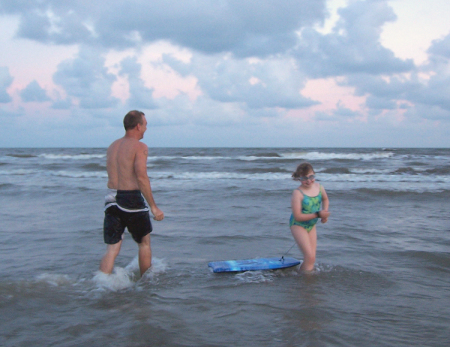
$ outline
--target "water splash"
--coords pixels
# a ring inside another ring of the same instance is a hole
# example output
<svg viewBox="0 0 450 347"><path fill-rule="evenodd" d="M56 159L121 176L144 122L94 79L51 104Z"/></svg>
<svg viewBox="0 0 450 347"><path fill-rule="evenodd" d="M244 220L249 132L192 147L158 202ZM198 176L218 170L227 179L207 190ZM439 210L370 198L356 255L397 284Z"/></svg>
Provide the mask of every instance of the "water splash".
<svg viewBox="0 0 450 347"><path fill-rule="evenodd" d="M271 271L245 271L247 272L240 273L235 275L236 279L241 283L257 283L272 282L273 280L273 272Z"/></svg>
<svg viewBox="0 0 450 347"><path fill-rule="evenodd" d="M54 274L43 273L43 274L37 276L36 279L37 282L43 282L51 285L56 287L57 286L66 285L72 283L68 275Z"/></svg>
<svg viewBox="0 0 450 347"><path fill-rule="evenodd" d="M133 277L130 272L125 269L120 267L116 267L112 274L106 274L100 271L96 272L93 278L93 281L98 289L108 290L113 291L117 291L129 288L134 285Z"/></svg>
<svg viewBox="0 0 450 347"><path fill-rule="evenodd" d="M119 267L115 267L112 274L106 274L100 271L98 271L94 274L93 281L98 289L114 291L118 291L135 287L137 283L143 281L148 282L148 281L152 282L162 273L166 272L167 264L163 259L153 258L151 267L141 278L140 274L138 257L136 256L125 268Z"/></svg>

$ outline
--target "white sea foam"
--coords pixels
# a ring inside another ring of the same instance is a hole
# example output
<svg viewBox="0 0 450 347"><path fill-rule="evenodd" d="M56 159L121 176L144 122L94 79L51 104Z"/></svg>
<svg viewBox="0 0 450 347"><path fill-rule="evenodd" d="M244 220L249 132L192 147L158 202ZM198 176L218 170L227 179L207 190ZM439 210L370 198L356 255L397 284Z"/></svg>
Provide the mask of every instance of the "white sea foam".
<svg viewBox="0 0 450 347"><path fill-rule="evenodd" d="M315 176L318 181L339 182L421 182L426 178L419 174L389 174L396 170L380 169L351 169L351 173L334 174L321 173ZM245 173L223 172L212 171L214 172L151 172L151 178L161 180L167 179L186 180L291 180L291 175L288 173ZM445 175L427 175L426 180L430 182L450 182L450 177Z"/></svg>
<svg viewBox="0 0 450 347"><path fill-rule="evenodd" d="M386 175L387 174L391 174L397 172L398 168L386 169L363 168L362 168L353 168L349 169L350 172L356 174L382 174ZM427 171L427 168L415 167L411 167L412 170L418 173Z"/></svg>
<svg viewBox="0 0 450 347"><path fill-rule="evenodd" d="M429 175L423 176L420 172L425 170L418 170L414 169L415 173L396 173L397 168L387 169L359 168L351 168L349 173L325 173L323 168L318 168L316 178L318 181L327 182L422 182L425 178L429 183L450 183L450 176L446 175ZM254 173L207 171L196 172L192 171L181 172L159 171L150 170L149 175L151 180L169 181L174 180L200 181L211 180L228 180L269 181L291 180L290 173L280 172ZM61 171L48 172L44 174L57 177L80 179L107 179L107 171L79 171L59 170ZM0 175L11 176L26 176L40 174L40 170L28 169L14 169L10 170L0 170Z"/></svg>
<svg viewBox="0 0 450 347"><path fill-rule="evenodd" d="M174 160L179 159L179 157L173 156L148 156L147 159L147 161L165 160Z"/></svg>
<svg viewBox="0 0 450 347"><path fill-rule="evenodd" d="M193 180L212 180L225 179L248 180L273 180L290 178L290 174L280 173L248 173L222 172L212 171L210 172L151 172L150 174L152 179L170 179Z"/></svg>
<svg viewBox="0 0 450 347"><path fill-rule="evenodd" d="M166 161L179 160L197 160L195 161L204 160L208 161L215 160L229 160L233 159L232 157L216 156L149 156L146 161L168 160Z"/></svg>
<svg viewBox="0 0 450 347"><path fill-rule="evenodd" d="M44 153L39 155L39 157L52 160L81 160L98 159L105 158L107 154L78 154L74 155L64 154L58 154Z"/></svg>
<svg viewBox="0 0 450 347"><path fill-rule="evenodd" d="M215 160L228 160L232 159L231 157L215 156L183 156L182 159L191 160L208 160L206 161Z"/></svg>
<svg viewBox="0 0 450 347"><path fill-rule="evenodd" d="M349 169L350 172L356 174L389 174L394 172L396 170L394 169L382 169L364 168L353 168Z"/></svg>
<svg viewBox="0 0 450 347"><path fill-rule="evenodd" d="M369 153L331 153L316 151L300 151L302 152L281 153L277 154L280 156L267 156L243 155L234 157L228 156L201 156L197 155L187 156L150 156L146 159L149 161L165 160L169 161L174 160L188 160L199 161L203 160L207 161L220 160L238 160L247 161L270 160L284 160L288 159L297 160L343 160L363 160L384 159L394 157L394 152L380 151Z"/></svg>
<svg viewBox="0 0 450 347"><path fill-rule="evenodd" d="M329 153L314 151L312 152L303 152L283 153L281 154L283 158L306 160L362 160L385 159L390 158L394 156L394 152L384 152L362 153Z"/></svg>
<svg viewBox="0 0 450 347"><path fill-rule="evenodd" d="M11 170L0 170L0 175L26 175L35 174L39 172L37 170L25 169L13 169Z"/></svg>
<svg viewBox="0 0 450 347"><path fill-rule="evenodd" d="M78 178L107 178L107 172L105 171L92 172L80 171L81 172L75 171L57 171L55 172L51 172L50 175L55 176L61 177Z"/></svg>
<svg viewBox="0 0 450 347"><path fill-rule="evenodd" d="M268 157L250 156L238 156L237 159L245 161L266 160L268 159L272 160L281 159L278 157Z"/></svg>
<svg viewBox="0 0 450 347"><path fill-rule="evenodd" d="M405 174L405 175L372 174L370 175L345 174L321 174L318 178L319 180L329 182L394 182L412 182L410 183L418 182L422 182L425 180L430 183L450 183L450 177L441 175L432 176L412 175Z"/></svg>

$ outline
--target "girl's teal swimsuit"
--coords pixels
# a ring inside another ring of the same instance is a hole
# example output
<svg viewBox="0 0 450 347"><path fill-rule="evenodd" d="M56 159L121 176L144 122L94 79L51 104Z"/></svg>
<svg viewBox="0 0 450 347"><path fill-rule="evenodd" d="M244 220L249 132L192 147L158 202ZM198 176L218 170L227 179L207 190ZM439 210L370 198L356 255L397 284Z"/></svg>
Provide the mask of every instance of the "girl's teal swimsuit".
<svg viewBox="0 0 450 347"><path fill-rule="evenodd" d="M321 185L319 188L319 193L316 197L311 197L307 195L299 188L297 189L303 194L302 207L302 213L306 214L317 213L320 209L322 201ZM308 231L306 232L310 232L317 222L319 218L315 218L307 221L295 221L293 214L291 214L290 221L290 226L297 225L302 227Z"/></svg>

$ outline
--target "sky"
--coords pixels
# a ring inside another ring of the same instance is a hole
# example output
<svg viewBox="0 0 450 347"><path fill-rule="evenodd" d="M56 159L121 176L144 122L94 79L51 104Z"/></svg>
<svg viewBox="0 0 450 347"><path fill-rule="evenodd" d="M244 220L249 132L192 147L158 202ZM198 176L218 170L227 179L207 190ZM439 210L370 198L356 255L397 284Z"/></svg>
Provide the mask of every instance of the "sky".
<svg viewBox="0 0 450 347"><path fill-rule="evenodd" d="M156 147L450 147L450 2L446 0L187 0L118 1L0 0L0 9L0 147L105 147L124 134L123 118L128 111L136 109L146 113L148 129L143 140L148 146Z"/></svg>

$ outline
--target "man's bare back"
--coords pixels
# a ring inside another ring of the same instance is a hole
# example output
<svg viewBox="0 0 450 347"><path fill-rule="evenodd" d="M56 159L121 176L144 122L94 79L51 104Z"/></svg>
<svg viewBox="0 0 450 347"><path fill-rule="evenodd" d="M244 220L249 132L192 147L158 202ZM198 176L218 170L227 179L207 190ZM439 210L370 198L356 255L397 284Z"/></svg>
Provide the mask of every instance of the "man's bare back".
<svg viewBox="0 0 450 347"><path fill-rule="evenodd" d="M122 190L138 190L139 186L135 170L136 151L146 151L145 144L141 143L136 139L124 137L113 142L108 149L107 156L108 188Z"/></svg>

